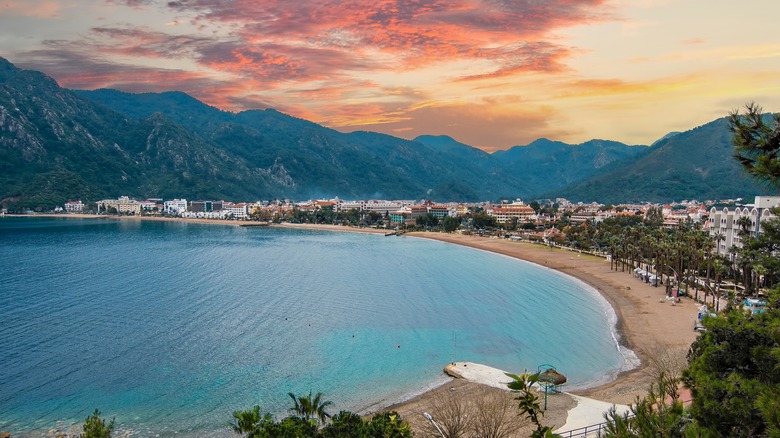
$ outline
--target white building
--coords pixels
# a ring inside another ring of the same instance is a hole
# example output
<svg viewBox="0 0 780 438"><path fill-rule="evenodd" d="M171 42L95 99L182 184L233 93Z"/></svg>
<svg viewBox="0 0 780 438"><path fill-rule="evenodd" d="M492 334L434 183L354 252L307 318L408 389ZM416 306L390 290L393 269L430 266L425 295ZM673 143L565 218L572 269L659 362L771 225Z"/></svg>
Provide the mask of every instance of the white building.
<svg viewBox="0 0 780 438"><path fill-rule="evenodd" d="M406 206L414 204L410 201L367 200L345 201L336 198L335 203L336 201L335 211L348 211L354 209L363 212L376 212L384 216L390 213L397 211Z"/></svg>
<svg viewBox="0 0 780 438"><path fill-rule="evenodd" d="M81 200L77 200L79 201L69 201L65 203L65 211L68 213L79 213L83 212L84 206L84 205Z"/></svg>
<svg viewBox="0 0 780 438"><path fill-rule="evenodd" d="M111 208L115 209L118 214L139 214L141 210L141 203L126 196L121 196L117 199L110 199L102 200L97 202L97 213L108 213Z"/></svg>
<svg viewBox="0 0 780 438"><path fill-rule="evenodd" d="M251 204L244 203L232 204L225 203L223 206L223 211L225 211L227 216L235 219L244 220L250 215L250 210Z"/></svg>
<svg viewBox="0 0 780 438"><path fill-rule="evenodd" d="M515 217L519 223L531 221L535 221L537 217L534 209L529 206L517 201L516 201L511 204L504 204L493 206L486 210L487 214L495 218L497 223L510 223Z"/></svg>
<svg viewBox="0 0 780 438"><path fill-rule="evenodd" d="M739 235L740 228L739 223L740 218L746 217L750 219L750 225L748 230L751 235L758 236L761 231L761 223L771 218L777 217L772 213L772 208L780 206L780 196L757 196L754 203L733 209L725 208L718 210L714 207L710 210L708 229L709 234L715 237L722 236L722 239L717 242L717 253L728 257L732 247L742 247Z"/></svg>
<svg viewBox="0 0 780 438"><path fill-rule="evenodd" d="M165 201L164 206L164 213L170 215L175 216L179 216L183 213L187 211L187 199L175 199L170 201Z"/></svg>

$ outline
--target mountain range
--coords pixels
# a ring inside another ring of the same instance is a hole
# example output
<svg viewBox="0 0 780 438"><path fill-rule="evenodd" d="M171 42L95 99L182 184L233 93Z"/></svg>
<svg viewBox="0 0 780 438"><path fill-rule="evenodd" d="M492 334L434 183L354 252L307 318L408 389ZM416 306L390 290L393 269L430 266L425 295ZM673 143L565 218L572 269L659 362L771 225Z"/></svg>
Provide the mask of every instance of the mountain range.
<svg viewBox="0 0 780 438"><path fill-rule="evenodd" d="M690 198L711 199L751 196L762 190L745 175L732 155L725 117L683 133L672 133L650 146L631 146L609 140L594 140L575 145L544 139L490 154L445 136L422 136L409 140L372 132L344 133L270 109L230 113L205 104L182 92L133 94L107 89L90 91L65 89L41 72L22 70L0 57L0 199L14 201L23 206L49 208L71 199L93 200L120 196L231 200L341 198L429 199L441 201L477 201L522 198L556 197L610 203L637 201L665 202Z"/></svg>

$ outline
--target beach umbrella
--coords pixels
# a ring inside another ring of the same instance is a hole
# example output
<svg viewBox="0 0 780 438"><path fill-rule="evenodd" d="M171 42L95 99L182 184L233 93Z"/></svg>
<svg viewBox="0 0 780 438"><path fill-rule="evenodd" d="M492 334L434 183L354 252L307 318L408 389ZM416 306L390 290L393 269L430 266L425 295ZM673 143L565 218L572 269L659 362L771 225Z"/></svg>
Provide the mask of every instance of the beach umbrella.
<svg viewBox="0 0 780 438"><path fill-rule="evenodd" d="M558 372L554 369L550 368L543 372L539 375L540 380L543 380L551 383L555 385L560 385L566 382L567 378L563 375Z"/></svg>

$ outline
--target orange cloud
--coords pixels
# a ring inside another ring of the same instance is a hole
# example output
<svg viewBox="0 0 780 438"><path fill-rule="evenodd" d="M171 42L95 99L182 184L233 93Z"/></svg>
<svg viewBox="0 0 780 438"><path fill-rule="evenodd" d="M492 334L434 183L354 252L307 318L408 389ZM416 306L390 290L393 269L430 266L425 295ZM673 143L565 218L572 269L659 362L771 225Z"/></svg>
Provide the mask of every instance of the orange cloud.
<svg viewBox="0 0 780 438"><path fill-rule="evenodd" d="M526 144L541 137L565 138L579 134L577 130L558 127L553 122L557 117L555 111L547 107L535 107L520 111L516 110L497 109L492 103L487 102L482 104L454 105L441 106L435 105L424 106L406 111L389 112L386 108L370 108L365 105L360 107L360 114L374 115L374 119L367 117L363 125L352 124L345 126L329 123L327 125L344 131L365 130L384 132L410 139L424 134L439 135L448 135L463 143L491 152L501 149L507 149L513 146Z"/></svg>

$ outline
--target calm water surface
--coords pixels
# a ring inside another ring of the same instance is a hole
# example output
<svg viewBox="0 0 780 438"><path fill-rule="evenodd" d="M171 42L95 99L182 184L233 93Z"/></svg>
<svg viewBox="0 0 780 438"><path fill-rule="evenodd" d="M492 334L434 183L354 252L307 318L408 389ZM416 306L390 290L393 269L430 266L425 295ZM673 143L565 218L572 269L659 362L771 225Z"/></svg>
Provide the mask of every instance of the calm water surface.
<svg viewBox="0 0 780 438"><path fill-rule="evenodd" d="M16 436L38 436L54 429L79 424L96 408L115 419L126 436L230 436L227 426L233 411L258 404L267 411L283 416L290 404L286 394L323 391L337 410L359 411L392 402L442 382L442 366L454 360L474 361L514 372L533 371L542 363L554 364L576 386L605 380L625 367L627 354L619 349L613 333L614 313L592 288L552 270L499 255L428 240L352 233L156 222L5 217L0 222L0 429Z"/></svg>

